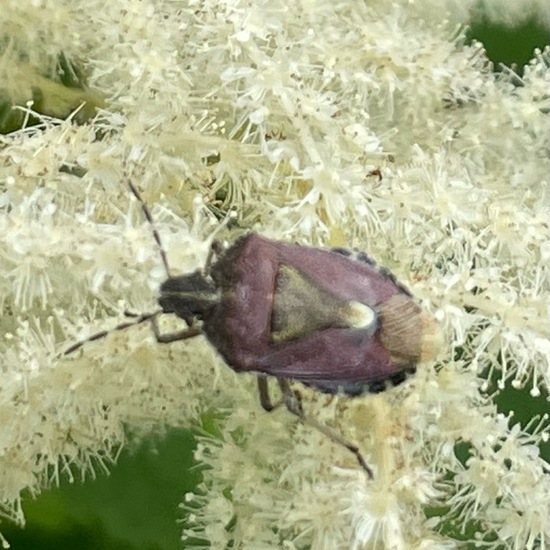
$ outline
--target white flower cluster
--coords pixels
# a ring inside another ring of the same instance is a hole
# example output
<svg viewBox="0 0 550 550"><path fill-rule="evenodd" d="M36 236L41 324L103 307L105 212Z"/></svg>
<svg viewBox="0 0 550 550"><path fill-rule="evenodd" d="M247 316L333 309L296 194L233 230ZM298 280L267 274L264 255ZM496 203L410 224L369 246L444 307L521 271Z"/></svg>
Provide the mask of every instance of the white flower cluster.
<svg viewBox="0 0 550 550"><path fill-rule="evenodd" d="M0 517L23 523L21 492L37 493L63 476L84 477L111 464L124 441L124 426L143 433L164 426L191 426L206 410L223 410L222 435L200 437L196 460L205 465L203 484L181 504L186 514L185 538L199 538L207 548L353 550L369 549L412 550L445 549L476 544L485 549L547 549L550 540L548 468L539 451L548 438L548 417L515 422L525 400L549 395L549 164L550 52L537 52L522 76L493 72L480 44L467 45L460 27L478 2L454 2L212 1L117 0L106 5L100 0L3 0L0 16L0 94L24 105L49 69L61 53L82 63L89 87L104 100L96 116L84 124L38 115L40 124L0 138ZM234 375L201 338L159 347L146 325L116 332L67 357L61 354L70 344L125 321L124 311L155 311L157 287L166 275L149 224L126 186L130 178L151 209L173 272L191 271L203 264L213 234L231 235L230 211L241 228L253 229L274 238L318 245L358 247L392 269L442 324L445 347L437 365L426 365L410 383L377 396L343 400L303 390L305 409L358 444L376 473L370 482L348 453L280 409L269 416L260 410L250 377ZM510 387L531 390L511 411L499 409L499 391ZM540 15L549 13L545 2L514 2Z"/></svg>

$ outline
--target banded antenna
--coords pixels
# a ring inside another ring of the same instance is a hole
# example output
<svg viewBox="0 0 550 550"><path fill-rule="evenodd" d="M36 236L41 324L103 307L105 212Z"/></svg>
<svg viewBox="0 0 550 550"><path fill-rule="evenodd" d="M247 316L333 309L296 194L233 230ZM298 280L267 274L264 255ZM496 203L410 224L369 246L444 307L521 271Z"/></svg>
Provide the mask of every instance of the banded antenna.
<svg viewBox="0 0 550 550"><path fill-rule="evenodd" d="M154 221L150 210L138 190L130 180L128 180L128 186L133 194L139 202L143 213L146 219L149 223L152 229L153 236L159 248L161 258L166 272L167 278L171 278L170 270L167 258L167 255Z"/></svg>
<svg viewBox="0 0 550 550"><path fill-rule="evenodd" d="M138 314L127 311L124 312L125 316L134 319L121 323L110 329L97 332L88 337L73 344L64 351L61 355L63 356L71 354L83 347L86 343L99 340L109 335L110 333L125 330L131 327L139 325L150 320L156 338L159 339L159 331L156 322L157 317L163 313L162 309L150 313ZM166 272L167 278L171 277L167 256L161 239L150 210L136 186L128 179L128 186L133 195L139 202L142 212L152 228L152 233L158 247L163 265Z"/></svg>

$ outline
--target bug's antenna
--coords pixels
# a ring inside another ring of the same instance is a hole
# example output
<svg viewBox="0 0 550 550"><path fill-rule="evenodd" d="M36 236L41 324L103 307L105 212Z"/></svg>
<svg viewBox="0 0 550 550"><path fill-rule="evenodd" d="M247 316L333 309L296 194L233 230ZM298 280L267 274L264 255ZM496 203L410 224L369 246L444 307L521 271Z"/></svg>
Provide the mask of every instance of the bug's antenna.
<svg viewBox="0 0 550 550"><path fill-rule="evenodd" d="M167 275L167 279L171 277L170 272L169 263L168 265L167 255L161 240L160 235L157 230L151 213L147 205L143 199L139 191L129 179L128 181L128 185L131 191L136 198L139 202L144 215L147 220L151 226L152 230L153 236L159 248L161 257Z"/></svg>
<svg viewBox="0 0 550 550"><path fill-rule="evenodd" d="M136 314L125 312L125 316L133 318L133 320L121 323L110 329L100 331L80 341L73 344L64 351L61 356L69 355L83 347L86 343L102 339L113 332L121 331L148 321L154 324L158 316L162 314L164 310L158 310L152 313ZM128 180L128 186L133 194L139 202L144 215L151 226L154 238L159 248L162 261L168 278L170 278L170 271L165 250L162 243L160 236L155 226L152 215L148 207L137 188L132 182Z"/></svg>
<svg viewBox="0 0 550 550"><path fill-rule="evenodd" d="M129 317L134 317L134 320L122 323L108 330L103 330L92 335L80 341L73 344L62 353L61 356L70 355L82 347L87 343L101 339L113 332L124 330L130 327L138 325L150 320L153 322L162 312L162 309L155 312L137 315L129 313L125 314Z"/></svg>

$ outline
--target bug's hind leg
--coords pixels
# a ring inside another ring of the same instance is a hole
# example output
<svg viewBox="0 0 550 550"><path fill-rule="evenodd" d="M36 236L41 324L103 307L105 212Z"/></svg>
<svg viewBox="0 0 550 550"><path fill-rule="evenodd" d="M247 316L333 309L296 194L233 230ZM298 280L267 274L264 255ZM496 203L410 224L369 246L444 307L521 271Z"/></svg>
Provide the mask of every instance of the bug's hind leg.
<svg viewBox="0 0 550 550"><path fill-rule="evenodd" d="M277 380L283 396L282 402L290 412L298 417L302 422L311 426L316 429L334 442L344 447L349 451L353 453L362 469L366 472L369 478L373 480L373 472L356 445L345 439L337 432L319 422L314 418L306 415L303 409L300 394L291 388L287 379L277 378Z"/></svg>

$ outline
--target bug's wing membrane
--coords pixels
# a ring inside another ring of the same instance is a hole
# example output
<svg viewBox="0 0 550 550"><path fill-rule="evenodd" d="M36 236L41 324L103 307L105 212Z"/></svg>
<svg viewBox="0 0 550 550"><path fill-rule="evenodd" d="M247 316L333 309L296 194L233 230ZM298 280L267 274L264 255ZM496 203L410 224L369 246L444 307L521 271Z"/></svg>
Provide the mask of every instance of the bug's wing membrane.
<svg viewBox="0 0 550 550"><path fill-rule="evenodd" d="M378 338L362 330L352 329L328 329L313 334L294 343L289 343L257 359L256 363L259 371L268 372L272 375L306 382L318 380L345 380L351 383L369 383L387 378L388 371L399 370L393 362L392 358ZM404 369L410 365L403 365Z"/></svg>

